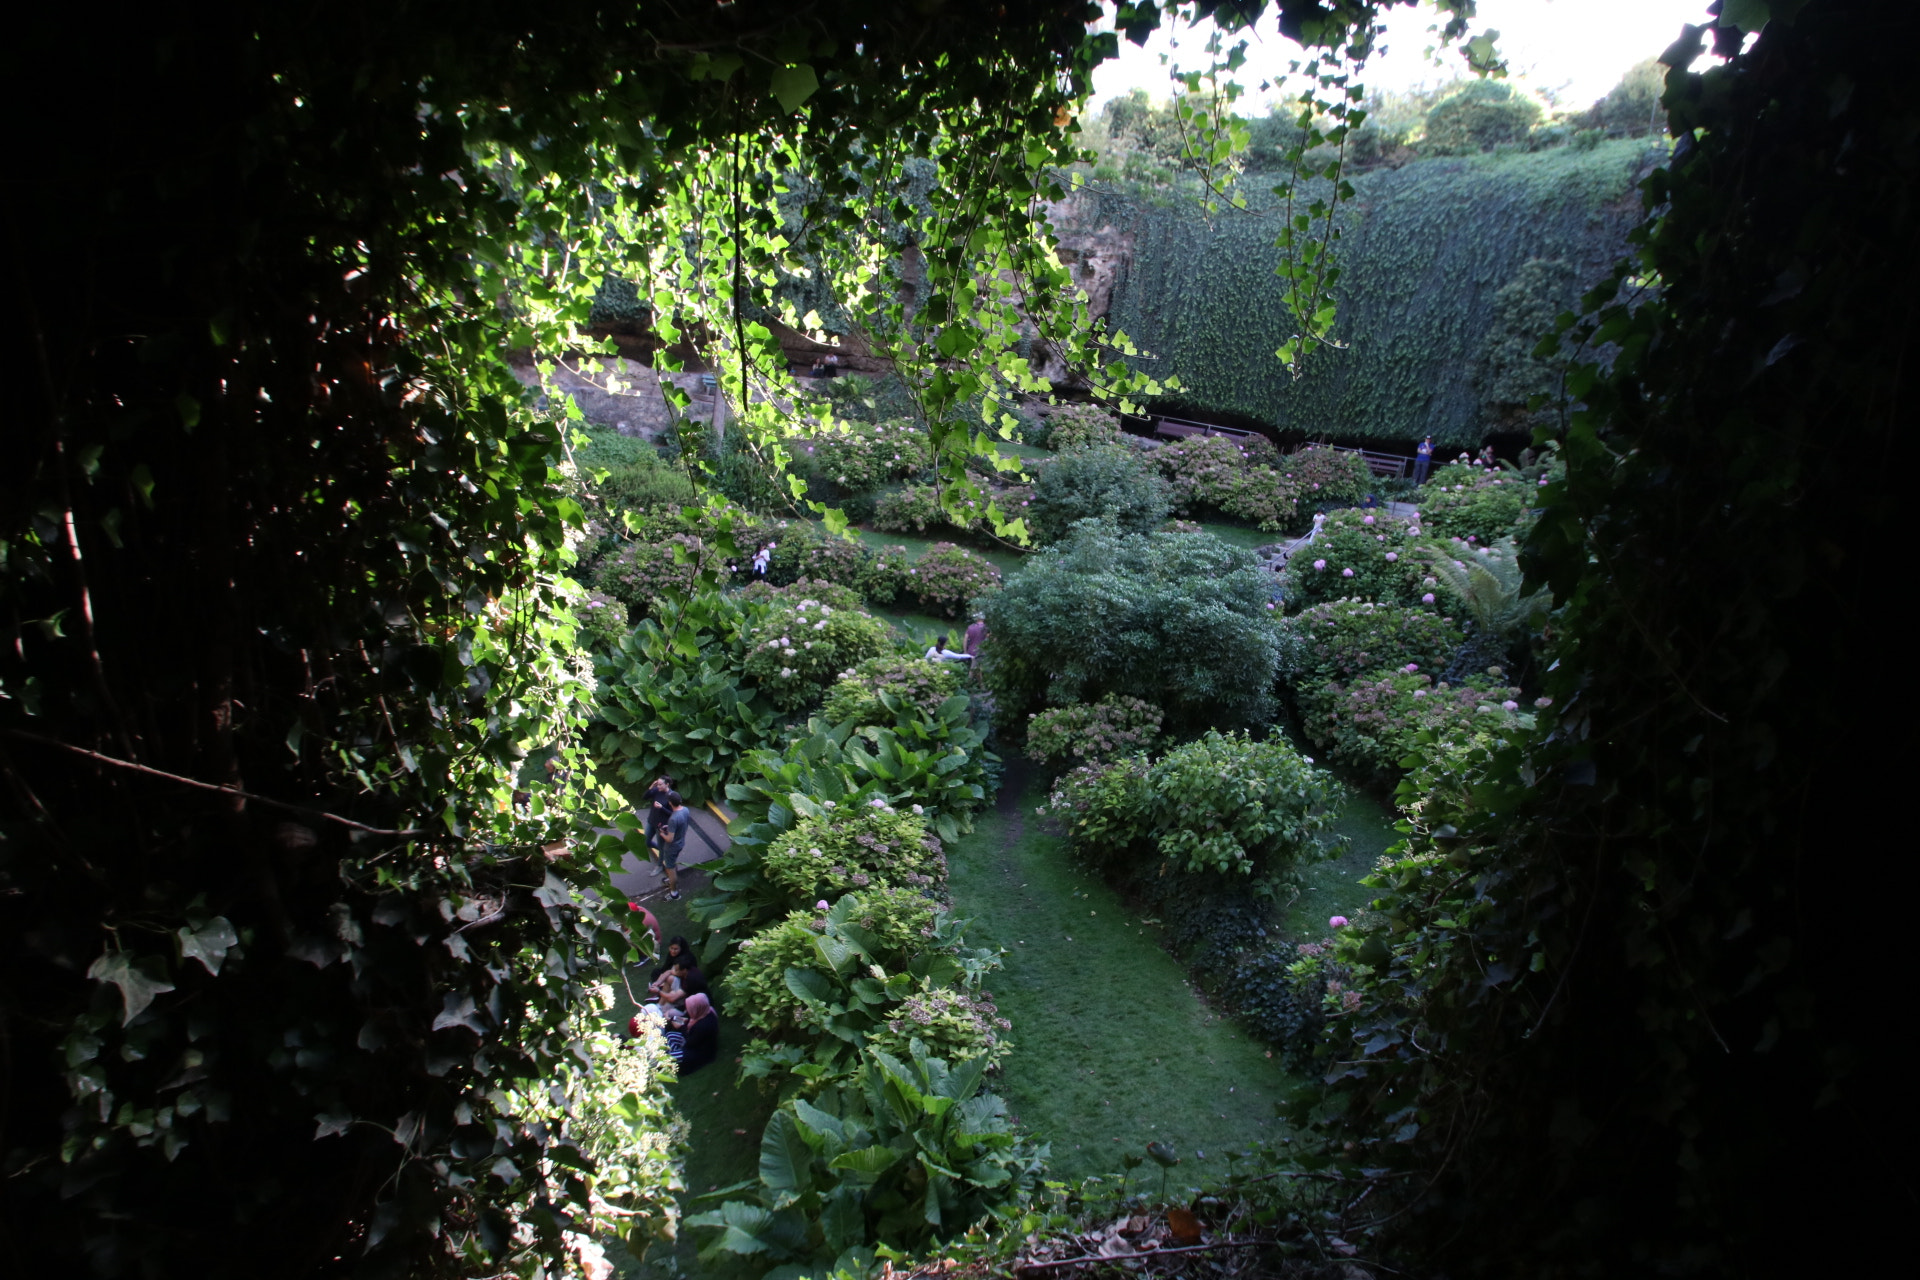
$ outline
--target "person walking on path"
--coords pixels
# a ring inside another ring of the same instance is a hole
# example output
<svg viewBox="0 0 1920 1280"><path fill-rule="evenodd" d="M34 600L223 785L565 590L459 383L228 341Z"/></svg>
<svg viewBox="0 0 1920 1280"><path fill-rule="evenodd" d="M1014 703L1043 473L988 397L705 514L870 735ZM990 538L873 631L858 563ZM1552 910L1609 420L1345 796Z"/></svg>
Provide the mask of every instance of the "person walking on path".
<svg viewBox="0 0 1920 1280"><path fill-rule="evenodd" d="M677 865L685 848L692 815L678 791L671 791L667 798L672 811L659 832L658 847L661 863L667 880L669 900L678 900L681 896L677 884Z"/></svg>
<svg viewBox="0 0 1920 1280"><path fill-rule="evenodd" d="M1424 484L1427 480L1431 465L1433 453L1433 439L1429 434L1417 448L1414 466L1414 480L1416 484Z"/></svg>

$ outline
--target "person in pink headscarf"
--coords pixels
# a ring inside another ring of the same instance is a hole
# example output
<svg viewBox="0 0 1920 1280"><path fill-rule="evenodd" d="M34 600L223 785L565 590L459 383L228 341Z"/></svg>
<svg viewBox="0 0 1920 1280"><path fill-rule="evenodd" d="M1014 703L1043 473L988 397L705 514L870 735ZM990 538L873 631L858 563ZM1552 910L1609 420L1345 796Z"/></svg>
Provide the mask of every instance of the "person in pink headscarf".
<svg viewBox="0 0 1920 1280"><path fill-rule="evenodd" d="M687 995L685 1006L687 1023L680 1035L682 1042L681 1052L677 1055L680 1075L684 1076L716 1061L718 1056L718 1022L708 997L703 992Z"/></svg>

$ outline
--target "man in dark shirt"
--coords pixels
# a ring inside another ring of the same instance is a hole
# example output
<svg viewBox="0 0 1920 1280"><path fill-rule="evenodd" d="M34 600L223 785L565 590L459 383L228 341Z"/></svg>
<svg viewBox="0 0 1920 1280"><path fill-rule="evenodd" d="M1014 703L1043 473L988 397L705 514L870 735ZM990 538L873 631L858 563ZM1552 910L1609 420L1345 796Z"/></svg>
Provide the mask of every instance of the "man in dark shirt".
<svg viewBox="0 0 1920 1280"><path fill-rule="evenodd" d="M669 791L667 798L671 813L659 831L658 846L661 863L666 875L669 890L668 899L678 900L681 896L677 886L677 864L685 849L692 815L678 791Z"/></svg>

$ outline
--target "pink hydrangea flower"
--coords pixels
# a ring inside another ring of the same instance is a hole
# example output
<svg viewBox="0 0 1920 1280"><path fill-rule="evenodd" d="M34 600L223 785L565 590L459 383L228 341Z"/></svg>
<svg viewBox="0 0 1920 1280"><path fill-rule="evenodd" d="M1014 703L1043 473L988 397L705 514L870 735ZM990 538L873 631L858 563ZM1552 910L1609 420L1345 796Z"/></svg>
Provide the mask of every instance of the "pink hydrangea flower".
<svg viewBox="0 0 1920 1280"><path fill-rule="evenodd" d="M1434 604L1436 600L1435 593L1430 592L1422 594L1422 603L1430 605Z"/></svg>
<svg viewBox="0 0 1920 1280"><path fill-rule="evenodd" d="M1387 552L1385 558L1387 562L1392 563L1397 562L1398 556L1396 552Z"/></svg>
<svg viewBox="0 0 1920 1280"><path fill-rule="evenodd" d="M1345 568L1341 571L1344 578L1350 578L1354 576L1354 571L1350 568Z"/></svg>
<svg viewBox="0 0 1920 1280"><path fill-rule="evenodd" d="M1544 709L1552 705L1553 700L1551 697L1543 696L1535 700L1534 704L1537 708Z"/></svg>
<svg viewBox="0 0 1920 1280"><path fill-rule="evenodd" d="M1518 710L1518 703L1513 700L1506 700L1501 703L1502 708L1507 711L1512 712Z"/></svg>
<svg viewBox="0 0 1920 1280"><path fill-rule="evenodd" d="M1375 524L1375 517L1371 515L1363 516L1363 524L1370 526Z"/></svg>
<svg viewBox="0 0 1920 1280"><path fill-rule="evenodd" d="M829 910L829 903L823 899L816 902L816 910Z"/></svg>
<svg viewBox="0 0 1920 1280"><path fill-rule="evenodd" d="M1317 570L1325 570L1327 567L1327 562L1323 559L1314 561L1314 568Z"/></svg>
<svg viewBox="0 0 1920 1280"><path fill-rule="evenodd" d="M1328 924L1330 928L1339 928L1346 927L1349 923L1347 918L1343 916L1338 915L1330 917Z"/></svg>
<svg viewBox="0 0 1920 1280"><path fill-rule="evenodd" d="M1417 663L1408 662L1404 667L1404 671L1410 674L1418 672L1419 668Z"/></svg>

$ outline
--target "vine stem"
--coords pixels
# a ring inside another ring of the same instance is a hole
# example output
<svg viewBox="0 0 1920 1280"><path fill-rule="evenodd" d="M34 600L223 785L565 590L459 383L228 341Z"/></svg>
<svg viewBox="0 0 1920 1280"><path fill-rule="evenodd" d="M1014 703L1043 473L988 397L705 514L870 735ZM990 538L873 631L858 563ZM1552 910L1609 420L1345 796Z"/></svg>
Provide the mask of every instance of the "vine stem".
<svg viewBox="0 0 1920 1280"><path fill-rule="evenodd" d="M422 838L434 834L424 829L387 829L374 827L323 810L297 805L252 793L231 785L209 783L104 754L56 739L18 729L9 728L4 730L9 736L53 747L111 766L196 789L262 804L270 807L311 816L368 834L395 837Z"/></svg>

